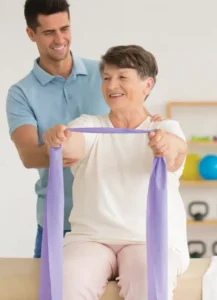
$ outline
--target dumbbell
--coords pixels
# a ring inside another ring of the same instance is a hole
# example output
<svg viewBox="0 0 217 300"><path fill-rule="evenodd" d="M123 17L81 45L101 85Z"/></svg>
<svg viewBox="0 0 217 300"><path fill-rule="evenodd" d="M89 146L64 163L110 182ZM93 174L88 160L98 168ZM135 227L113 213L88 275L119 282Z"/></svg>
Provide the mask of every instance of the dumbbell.
<svg viewBox="0 0 217 300"><path fill-rule="evenodd" d="M190 216L196 221L201 221L208 215L209 211L209 207L207 203L202 201L194 201L190 203L188 207L188 211ZM204 206L205 210L205 212L203 213L201 212L193 213L193 207L197 205L200 206Z"/></svg>
<svg viewBox="0 0 217 300"><path fill-rule="evenodd" d="M206 252L206 246L204 242L203 241L195 240L196 241L192 241L188 242L189 251L191 259L192 258L201 258ZM199 245L201 247L201 251L197 250L191 251L190 249L192 245Z"/></svg>
<svg viewBox="0 0 217 300"><path fill-rule="evenodd" d="M212 251L213 255L217 256L217 241L213 243L212 246Z"/></svg>

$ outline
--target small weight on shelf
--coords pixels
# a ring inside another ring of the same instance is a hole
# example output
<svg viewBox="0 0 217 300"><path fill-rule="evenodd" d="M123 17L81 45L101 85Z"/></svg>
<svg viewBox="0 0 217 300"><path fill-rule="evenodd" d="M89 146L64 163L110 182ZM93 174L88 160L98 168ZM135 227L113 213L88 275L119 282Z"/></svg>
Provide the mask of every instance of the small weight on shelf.
<svg viewBox="0 0 217 300"><path fill-rule="evenodd" d="M217 241L213 243L212 246L212 252L214 256L217 256Z"/></svg>
<svg viewBox="0 0 217 300"><path fill-rule="evenodd" d="M188 207L188 211L190 216L196 221L201 221L207 216L209 211L209 207L207 203L203 201L194 201L190 203ZM205 212L203 213L201 212L193 213L193 207L197 205L198 206L203 206L205 208Z"/></svg>
<svg viewBox="0 0 217 300"><path fill-rule="evenodd" d="M192 258L201 258L206 252L206 246L204 242L202 241L196 240L198 241L194 240L196 241L192 241L188 242L189 251L191 259ZM200 246L201 250L202 251L197 250L191 251L190 249L192 245L196 245Z"/></svg>

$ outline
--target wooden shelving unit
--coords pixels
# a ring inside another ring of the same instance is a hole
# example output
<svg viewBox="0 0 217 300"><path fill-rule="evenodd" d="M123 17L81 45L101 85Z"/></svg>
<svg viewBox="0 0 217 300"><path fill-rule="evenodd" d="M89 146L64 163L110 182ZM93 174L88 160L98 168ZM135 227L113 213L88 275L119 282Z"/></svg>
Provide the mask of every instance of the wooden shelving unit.
<svg viewBox="0 0 217 300"><path fill-rule="evenodd" d="M169 102L167 105L166 112L168 120L173 118L173 109L177 109L177 107L210 107L210 109L217 108L217 102L197 102L199 101L192 102L188 102L181 101L177 102ZM201 187L208 188L213 187L217 187L217 180L202 180L190 181L180 180L180 187L200 188ZM213 147L213 150L217 145L217 141L207 140L189 140L188 143L189 146L201 148L199 147ZM188 218L187 222L187 226L217 226L217 219L205 219L201 221L196 221L193 219Z"/></svg>
<svg viewBox="0 0 217 300"><path fill-rule="evenodd" d="M190 145L201 146L217 146L217 141L188 141L189 146Z"/></svg>
<svg viewBox="0 0 217 300"><path fill-rule="evenodd" d="M180 180L180 185L183 186L187 186L204 187L214 187L216 186L217 188L217 180L202 180L190 181Z"/></svg>
<svg viewBox="0 0 217 300"><path fill-rule="evenodd" d="M217 102L210 102L212 101L206 102L200 102L196 101L190 102L178 101L176 102L168 102L167 105L166 110L167 118L172 118L172 114L173 108L181 106L181 107L186 106L186 107L193 106L203 106L216 107L217 109ZM198 187L217 187L217 180L210 181L210 180L187 181L181 180L180 183L181 186ZM217 146L217 141L195 141L189 140L188 143L189 145L201 147L211 146L213 147Z"/></svg>
<svg viewBox="0 0 217 300"><path fill-rule="evenodd" d="M190 219L188 219L187 222L188 225L196 225L194 226L201 225L199 226L204 225L217 225L217 219L206 219L202 221L197 221Z"/></svg>
<svg viewBox="0 0 217 300"><path fill-rule="evenodd" d="M172 111L173 107L182 106L212 106L210 107L215 106L217 106L217 102L203 102L205 101L200 102L196 101L192 102L176 101L178 102L168 102L167 105L167 112L166 110L167 116L168 118L172 118Z"/></svg>

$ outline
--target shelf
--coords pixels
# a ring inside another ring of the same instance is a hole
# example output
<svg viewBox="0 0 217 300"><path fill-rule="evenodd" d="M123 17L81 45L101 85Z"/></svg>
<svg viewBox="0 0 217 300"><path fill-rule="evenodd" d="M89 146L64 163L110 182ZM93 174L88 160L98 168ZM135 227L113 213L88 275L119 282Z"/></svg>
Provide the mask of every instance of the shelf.
<svg viewBox="0 0 217 300"><path fill-rule="evenodd" d="M217 219L206 219L202 221L196 221L192 219L188 219L187 222L188 225L217 225Z"/></svg>
<svg viewBox="0 0 217 300"><path fill-rule="evenodd" d="M217 141L188 141L188 144L191 145L206 146L215 146L217 145Z"/></svg>
<svg viewBox="0 0 217 300"><path fill-rule="evenodd" d="M171 119L172 117L172 108L182 106L207 106L212 107L217 106L217 101L198 101L189 102L183 101L178 101L176 102L168 102L167 105L167 118Z"/></svg>
<svg viewBox="0 0 217 300"><path fill-rule="evenodd" d="M206 186L204 187L209 186L217 186L217 180L202 180L190 181L180 180L180 185L183 186Z"/></svg>
<svg viewBox="0 0 217 300"><path fill-rule="evenodd" d="M168 102L167 105L170 106L215 106L217 105L217 101L175 101L173 102Z"/></svg>

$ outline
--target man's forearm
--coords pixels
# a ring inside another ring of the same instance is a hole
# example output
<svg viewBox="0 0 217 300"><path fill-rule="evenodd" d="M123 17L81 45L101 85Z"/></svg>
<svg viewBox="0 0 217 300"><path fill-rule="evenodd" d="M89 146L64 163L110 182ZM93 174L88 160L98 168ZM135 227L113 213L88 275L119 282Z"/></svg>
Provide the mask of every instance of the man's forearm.
<svg viewBox="0 0 217 300"><path fill-rule="evenodd" d="M47 147L46 145L40 145L42 146L37 146L20 149L18 150L19 152L19 154L24 166L29 169L34 168L44 168L49 166L49 156L48 152Z"/></svg>

